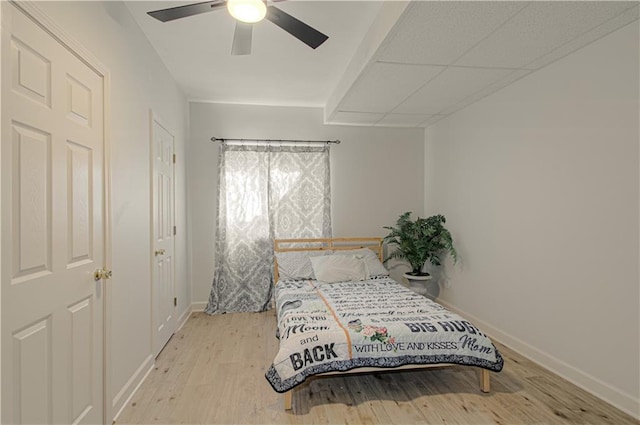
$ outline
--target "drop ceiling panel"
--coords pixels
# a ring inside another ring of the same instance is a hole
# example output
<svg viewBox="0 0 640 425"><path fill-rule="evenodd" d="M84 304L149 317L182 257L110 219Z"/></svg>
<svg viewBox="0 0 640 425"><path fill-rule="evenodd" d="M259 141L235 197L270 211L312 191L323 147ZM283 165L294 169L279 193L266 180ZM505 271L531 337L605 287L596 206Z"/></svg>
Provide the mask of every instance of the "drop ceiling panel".
<svg viewBox="0 0 640 425"><path fill-rule="evenodd" d="M438 115L433 115L431 116L425 121L421 123L421 126L425 127L433 124L441 120L447 116L448 115L436 114Z"/></svg>
<svg viewBox="0 0 640 425"><path fill-rule="evenodd" d="M432 117L431 115L419 114L386 114L381 120L376 123L376 126L400 126L404 127L419 126L428 119Z"/></svg>
<svg viewBox="0 0 640 425"><path fill-rule="evenodd" d="M605 22L568 43L567 43L543 56L528 64L527 67L531 69L538 69L573 52L586 45L634 21L638 20L639 16L639 8L637 5L626 10L612 19L610 19Z"/></svg>
<svg viewBox="0 0 640 425"><path fill-rule="evenodd" d="M386 112L391 110L443 70L444 67L435 66L409 65L375 62L362 74L348 92L344 99L340 104L339 109L345 111L374 112Z"/></svg>
<svg viewBox="0 0 640 425"><path fill-rule="evenodd" d="M458 60L455 65L494 67L522 68L544 55L577 38L586 32L621 13L630 7L629 2L550 1L552 2L532 2L509 21Z"/></svg>
<svg viewBox="0 0 640 425"><path fill-rule="evenodd" d="M392 112L397 113L436 114L456 104L472 94L512 73L512 70L473 68L449 67L399 106Z"/></svg>
<svg viewBox="0 0 640 425"><path fill-rule="evenodd" d="M459 110L491 94L529 74L534 71L528 70L516 70L475 92L466 97L459 102L441 111L442 114L450 114Z"/></svg>
<svg viewBox="0 0 640 425"><path fill-rule="evenodd" d="M448 65L494 31L525 6L527 2L497 2L417 1L409 6L383 46L377 56L377 60L391 62L423 64Z"/></svg>
<svg viewBox="0 0 640 425"><path fill-rule="evenodd" d="M328 123L337 124L374 125L378 121L384 116L384 114L378 113L366 113L356 112L342 111L338 111L333 114L327 121Z"/></svg>

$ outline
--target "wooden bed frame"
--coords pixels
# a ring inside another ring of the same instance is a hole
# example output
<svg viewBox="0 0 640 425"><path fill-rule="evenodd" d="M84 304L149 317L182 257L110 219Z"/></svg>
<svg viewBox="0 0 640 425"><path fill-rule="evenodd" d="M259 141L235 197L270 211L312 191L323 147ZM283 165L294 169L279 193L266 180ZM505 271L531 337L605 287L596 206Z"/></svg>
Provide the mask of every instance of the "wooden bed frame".
<svg viewBox="0 0 640 425"><path fill-rule="evenodd" d="M381 262L384 261L383 256L383 238L368 237L366 238L323 238L301 239L278 239L274 240L274 253L283 252L315 251L332 250L346 250L364 248L368 248L374 251L378 256ZM429 364L427 365L405 365L393 368L385 368L367 367L354 369L347 371L328 372L312 376L313 378L325 376L382 372L386 372L456 366L452 364ZM478 367L479 371L479 380L480 390L485 393L490 392L490 371ZM292 410L292 395L294 388L284 393L284 406L285 410ZM274 285L277 284L279 276L277 260L274 255Z"/></svg>

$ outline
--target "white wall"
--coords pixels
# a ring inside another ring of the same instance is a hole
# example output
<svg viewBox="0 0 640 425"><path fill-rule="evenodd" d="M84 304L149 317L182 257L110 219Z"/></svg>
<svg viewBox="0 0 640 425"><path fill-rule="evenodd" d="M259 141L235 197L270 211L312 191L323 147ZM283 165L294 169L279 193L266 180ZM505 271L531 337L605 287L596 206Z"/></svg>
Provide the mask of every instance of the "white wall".
<svg viewBox="0 0 640 425"><path fill-rule="evenodd" d="M204 304L208 300L214 269L217 168L219 144L210 141L210 137L323 140L340 139L342 143L331 147L332 220L334 237L383 236L387 233L381 226L394 224L398 216L405 211L422 212L424 194L423 161L424 138L422 129L403 129L337 126L324 125L322 109L201 103L190 103L190 138L188 148L189 221L191 226L192 290L194 302Z"/></svg>
<svg viewBox="0 0 640 425"><path fill-rule="evenodd" d="M427 130L426 213L445 213L462 260L460 266L448 267L451 285L441 296L446 303L478 320L494 336L569 379L639 417L639 200L639 33L637 21L440 122Z"/></svg>
<svg viewBox="0 0 640 425"><path fill-rule="evenodd" d="M190 305L186 251L186 214L185 142L188 132L188 108L186 100L122 2L42 2L37 5L69 34L87 48L111 71L111 120L110 133L112 181L111 201L112 227L113 279L107 283L111 291L111 329L109 351L111 362L109 397L111 414L117 413L151 364L151 313L150 304L151 264L150 241L151 218L150 201L150 108L156 113L176 136L176 148L178 157L176 195L178 236L176 244L176 291L179 301L178 314L186 312Z"/></svg>

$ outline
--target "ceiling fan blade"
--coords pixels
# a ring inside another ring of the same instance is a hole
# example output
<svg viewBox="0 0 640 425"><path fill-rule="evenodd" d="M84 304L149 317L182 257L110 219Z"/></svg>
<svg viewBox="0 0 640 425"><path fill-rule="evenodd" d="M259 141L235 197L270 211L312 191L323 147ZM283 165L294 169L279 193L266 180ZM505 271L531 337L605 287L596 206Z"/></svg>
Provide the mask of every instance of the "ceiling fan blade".
<svg viewBox="0 0 640 425"><path fill-rule="evenodd" d="M231 55L247 55L251 54L252 42L252 34L253 24L236 21L233 41Z"/></svg>
<svg viewBox="0 0 640 425"><path fill-rule="evenodd" d="M163 22L171 21L177 19L195 15L212 11L224 7L226 3L225 0L213 0L215 1L210 1L180 6L148 12L147 14Z"/></svg>
<svg viewBox="0 0 640 425"><path fill-rule="evenodd" d="M268 6L266 18L275 24L312 48L315 49L327 40L329 37L283 11L275 6Z"/></svg>

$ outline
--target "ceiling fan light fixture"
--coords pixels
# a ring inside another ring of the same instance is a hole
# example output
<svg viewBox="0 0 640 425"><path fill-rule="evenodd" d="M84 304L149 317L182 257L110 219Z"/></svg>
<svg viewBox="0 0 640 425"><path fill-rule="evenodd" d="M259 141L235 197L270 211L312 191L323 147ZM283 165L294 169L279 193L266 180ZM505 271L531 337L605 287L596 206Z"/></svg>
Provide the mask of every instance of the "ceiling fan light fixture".
<svg viewBox="0 0 640 425"><path fill-rule="evenodd" d="M266 3L262 0L227 0L227 8L232 17L240 21L248 23L253 23L261 21L266 16Z"/></svg>

